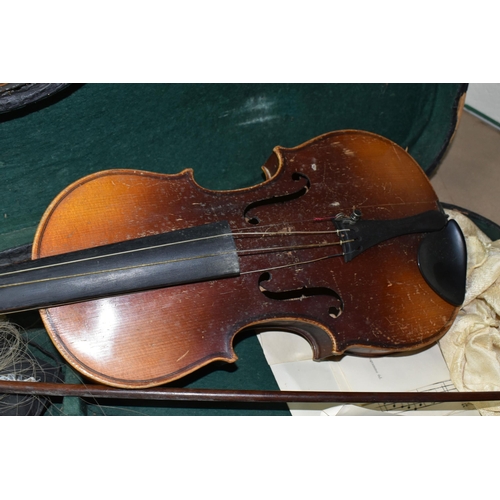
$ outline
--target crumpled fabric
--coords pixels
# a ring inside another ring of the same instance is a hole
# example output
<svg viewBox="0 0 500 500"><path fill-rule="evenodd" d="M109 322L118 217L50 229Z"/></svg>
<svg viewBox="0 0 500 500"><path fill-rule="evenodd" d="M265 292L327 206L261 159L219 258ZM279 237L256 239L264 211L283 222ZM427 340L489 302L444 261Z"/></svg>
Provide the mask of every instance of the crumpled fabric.
<svg viewBox="0 0 500 500"><path fill-rule="evenodd" d="M450 210L446 213L459 224L465 237L468 255L466 293L464 302L451 328L439 342L441 350L450 371L451 380L459 391L500 391L500 240L492 241L469 219L459 212ZM491 402L473 403L482 415L500 415L500 405L493 407Z"/></svg>

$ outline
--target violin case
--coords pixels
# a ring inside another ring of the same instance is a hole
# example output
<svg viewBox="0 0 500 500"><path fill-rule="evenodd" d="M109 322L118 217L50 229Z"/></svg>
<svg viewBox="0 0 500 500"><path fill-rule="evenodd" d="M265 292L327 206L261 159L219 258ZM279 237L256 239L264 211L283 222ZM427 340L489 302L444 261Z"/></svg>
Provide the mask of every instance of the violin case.
<svg viewBox="0 0 500 500"><path fill-rule="evenodd" d="M0 176L2 189L0 219L0 265L29 258L30 245L41 217L52 200L68 185L86 175L105 169L139 169L163 173L177 173L189 167L200 185L213 190L229 190L256 185L264 180L261 168L275 146L293 147L324 133L344 129L368 130L389 138L407 150L429 176L437 169L454 135L464 103L467 84L82 84L55 84L34 88L12 83L0 96ZM85 399L65 396L41 400L42 404L17 406L18 413L53 415L288 415L286 404L244 404ZM213 363L169 385L190 388L278 390L277 385L255 335L249 332L236 337L235 350L239 360L233 364ZM85 382L59 355L46 334L37 311L12 314L8 319L22 328L30 354L40 361L44 380L59 380L69 384ZM500 227L476 214L466 213L492 239L500 238ZM25 93L16 101L15 90Z"/></svg>

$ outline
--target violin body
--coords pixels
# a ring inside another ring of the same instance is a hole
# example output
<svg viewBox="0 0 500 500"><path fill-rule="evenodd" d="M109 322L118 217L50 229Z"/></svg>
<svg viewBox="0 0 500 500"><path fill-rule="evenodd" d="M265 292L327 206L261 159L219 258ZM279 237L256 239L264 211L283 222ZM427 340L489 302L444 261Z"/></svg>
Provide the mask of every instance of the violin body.
<svg viewBox="0 0 500 500"><path fill-rule="evenodd" d="M280 329L300 334L309 341L316 361L349 352L379 354L417 350L433 344L448 330L458 311L458 305L449 303L431 288L419 269L417 255L424 233L406 234L380 242L348 261L342 256L343 245L336 243L349 233L328 234L336 228L333 221L338 214L362 213L363 220L390 220L410 217L428 211L441 211L438 200L424 172L408 154L393 142L371 133L349 130L326 134L294 148L277 148L262 168L267 180L253 187L229 191L210 191L196 184L191 169L172 176L137 170L109 170L90 175L67 187L46 210L33 243L33 260L41 258L224 221L235 235L234 244L238 254L239 272L227 277L126 293L42 309L41 314L48 333L61 354L79 372L98 382L118 387L143 388L171 382L215 360L233 362L237 359L232 346L235 335L245 329Z"/></svg>

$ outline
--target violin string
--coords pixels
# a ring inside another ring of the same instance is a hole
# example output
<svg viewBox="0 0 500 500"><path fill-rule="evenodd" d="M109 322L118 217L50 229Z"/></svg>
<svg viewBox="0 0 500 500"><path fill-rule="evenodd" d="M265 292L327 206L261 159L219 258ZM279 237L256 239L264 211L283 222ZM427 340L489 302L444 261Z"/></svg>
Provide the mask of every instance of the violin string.
<svg viewBox="0 0 500 500"><path fill-rule="evenodd" d="M102 274L107 273L124 271L160 265L173 264L192 260L216 257L233 254L244 255L241 251L228 251L211 254L161 261L117 268L100 270L61 276L51 277L15 283L0 285L0 288L5 288L17 286L34 284L43 282L47 282ZM284 265L267 268L263 271L303 265L339 256L343 256L345 253L338 253L307 261L293 262ZM347 242L334 242L336 243L283 247L275 247L273 252L278 253L293 250L309 248L317 248L334 245L341 245ZM261 253L273 251L273 248L266 248L264 249L250 249L246 252L261 250ZM261 272L263 270L252 270L238 273L241 275L257 272Z"/></svg>
<svg viewBox="0 0 500 500"><path fill-rule="evenodd" d="M193 260L211 258L226 255L230 255L235 253L242 256L247 255L252 255L264 253L275 253L288 252L292 250L297 250L319 248L335 245L342 245L353 240L343 241L328 243L279 247L270 247L258 249L252 249L221 252L196 256L153 262L130 266L125 266L117 268L100 270L61 276L51 277L28 281L0 285L0 288L4 288L46 282L96 275L113 272L118 272L160 265L173 264ZM296 262L276 267L265 269L268 270L275 269L310 263L336 256L341 256L345 253L339 253L308 261ZM242 272L239 274L247 274L253 272L259 272L257 269L252 271Z"/></svg>
<svg viewBox="0 0 500 500"><path fill-rule="evenodd" d="M203 258L210 258L235 253L241 256L268 253L277 253L290 251L325 247L335 245L342 245L353 240L338 241L314 244L258 248L254 249L246 249L205 255L174 259L123 267L93 271L62 276L50 277L41 279L1 285L0 288L6 288L12 286L26 285L43 282L82 277L112 272L117 272L157 265L175 264L175 263ZM0 273L0 277L23 273L36 270L58 267L70 264L84 262L109 257L170 246L229 236L238 237L244 236L275 237L283 237L300 235L338 234L346 230L328 231L272 231L253 232L223 234L213 235L181 241L162 244L119 252L77 259L69 261L13 271ZM308 261L304 261L266 269L268 270L305 264L344 254L340 253ZM239 274L247 274L251 272L260 272L256 270Z"/></svg>
<svg viewBox="0 0 500 500"><path fill-rule="evenodd" d="M175 242L166 243L162 244L117 252L92 256L79 259L75 259L58 263L42 265L43 266L35 266L34 268L22 269L14 271L8 271L0 274L0 278L6 276L16 274L20 274L34 270L45 269L64 266L66 265L85 262L100 259L120 256L132 253L163 248L180 244L193 243L199 241L203 241L211 239L230 236L230 234L217 234L208 236Z"/></svg>
<svg viewBox="0 0 500 500"><path fill-rule="evenodd" d="M53 268L100 259L120 256L132 253L163 248L183 244L194 243L198 241L205 241L209 239L232 236L238 237L241 236L280 236L278 237L292 236L297 234L301 235L328 234L338 234L342 231L349 231L348 230L320 231L304 231L282 232L257 232L222 234L213 235L175 242L166 243L157 245L111 253L71 260L63 262L36 266L34 268L22 269L0 273L0 278L16 274L26 273L35 269L37 270ZM289 247L289 250L294 248Z"/></svg>
<svg viewBox="0 0 500 500"><path fill-rule="evenodd" d="M105 269L81 273L77 273L69 275L51 277L34 280L8 284L0 285L0 288L5 288L24 285L61 280L66 279L70 279L89 276L103 274L113 272L117 272L143 268L160 265L173 264L186 261L215 257L236 253L232 251L226 251L213 254L209 254L168 260L164 261L158 261L130 266L126 266L110 269Z"/></svg>

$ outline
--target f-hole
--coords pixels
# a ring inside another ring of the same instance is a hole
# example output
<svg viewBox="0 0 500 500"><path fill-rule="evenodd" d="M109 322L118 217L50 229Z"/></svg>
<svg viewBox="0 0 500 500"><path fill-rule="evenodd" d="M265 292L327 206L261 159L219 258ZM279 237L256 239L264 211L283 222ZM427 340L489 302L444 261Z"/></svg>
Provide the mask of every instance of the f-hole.
<svg viewBox="0 0 500 500"><path fill-rule="evenodd" d="M295 192L283 195L277 195L270 198L257 201L248 205L244 211L244 217L247 222L251 224L260 224L260 219L256 216L249 215L249 212L256 208L269 205L288 202L299 198L306 194L310 187L310 182L307 176L297 172L292 175L292 179L295 181L302 181L303 185Z"/></svg>
<svg viewBox="0 0 500 500"><path fill-rule="evenodd" d="M280 291L271 291L265 288L264 283L271 280L271 274L268 272L264 272L259 279L259 290L269 299L286 301L303 300L308 300L320 296L332 297L332 304L328 309L328 314L332 317L337 319L343 311L343 302L340 296L333 290L327 287L303 287L299 289Z"/></svg>

